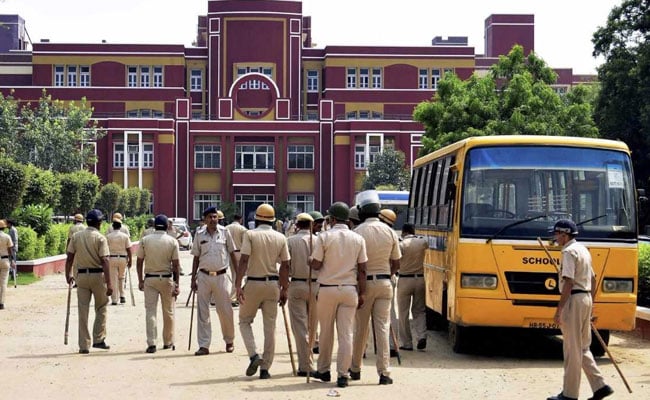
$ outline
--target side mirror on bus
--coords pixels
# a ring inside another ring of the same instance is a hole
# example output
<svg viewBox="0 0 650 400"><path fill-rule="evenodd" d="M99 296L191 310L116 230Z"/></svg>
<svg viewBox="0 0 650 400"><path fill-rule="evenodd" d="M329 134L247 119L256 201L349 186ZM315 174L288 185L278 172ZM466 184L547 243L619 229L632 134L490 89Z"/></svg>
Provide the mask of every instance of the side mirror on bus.
<svg viewBox="0 0 650 400"><path fill-rule="evenodd" d="M644 203L648 201L648 199L645 192L645 189L637 189L638 200L640 203Z"/></svg>

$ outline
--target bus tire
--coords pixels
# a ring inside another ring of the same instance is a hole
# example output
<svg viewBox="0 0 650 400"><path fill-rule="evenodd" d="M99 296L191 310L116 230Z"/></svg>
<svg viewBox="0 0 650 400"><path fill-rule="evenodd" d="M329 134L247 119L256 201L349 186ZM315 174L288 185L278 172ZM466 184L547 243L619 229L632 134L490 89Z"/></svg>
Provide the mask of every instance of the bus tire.
<svg viewBox="0 0 650 400"><path fill-rule="evenodd" d="M469 348L469 328L450 322L449 324L448 333L449 341L453 351L456 353L466 353Z"/></svg>
<svg viewBox="0 0 650 400"><path fill-rule="evenodd" d="M595 357L602 357L606 351L592 332L592 341L590 347L591 354ZM602 338L606 345L610 344L609 343L610 335L610 330L598 330Z"/></svg>

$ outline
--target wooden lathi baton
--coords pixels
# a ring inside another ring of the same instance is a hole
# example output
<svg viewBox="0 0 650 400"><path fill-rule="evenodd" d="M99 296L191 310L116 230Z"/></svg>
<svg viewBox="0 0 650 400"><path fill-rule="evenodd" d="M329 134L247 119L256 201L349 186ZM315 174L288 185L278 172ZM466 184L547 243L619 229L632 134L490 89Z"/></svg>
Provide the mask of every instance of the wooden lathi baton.
<svg viewBox="0 0 650 400"><path fill-rule="evenodd" d="M629 393L632 393L632 390L628 382L624 376L614 357L612 355L607 345L602 338L600 334L594 325L592 320L590 323L592 331L605 351L612 362L619 375L623 381ZM541 238L537 237L538 242L545 252L552 264L560 274L560 269L552 256L543 242Z"/></svg>

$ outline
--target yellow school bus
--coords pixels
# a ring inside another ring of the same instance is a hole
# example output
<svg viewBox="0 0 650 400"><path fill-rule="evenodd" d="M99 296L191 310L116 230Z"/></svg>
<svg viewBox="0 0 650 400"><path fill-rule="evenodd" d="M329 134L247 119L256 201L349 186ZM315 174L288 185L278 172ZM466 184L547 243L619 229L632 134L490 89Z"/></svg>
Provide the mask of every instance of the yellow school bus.
<svg viewBox="0 0 650 400"><path fill-rule="evenodd" d="M553 317L559 298L557 271L536 239L540 236L559 266L560 249L551 239L550 230L558 219L572 218L579 227L578 240L590 249L598 285L593 307L597 327L605 339L609 339L609 330L630 330L634 328L637 284L637 200L629 149L624 143L610 140L553 136L504 135L467 138L422 157L414 162L407 221L415 225L417 233L427 238L429 245L425 260L426 304L437 320L448 322L449 338L455 352L464 352L472 343L472 327L512 327L541 329L558 332ZM595 352L602 355L602 347L592 346Z"/></svg>

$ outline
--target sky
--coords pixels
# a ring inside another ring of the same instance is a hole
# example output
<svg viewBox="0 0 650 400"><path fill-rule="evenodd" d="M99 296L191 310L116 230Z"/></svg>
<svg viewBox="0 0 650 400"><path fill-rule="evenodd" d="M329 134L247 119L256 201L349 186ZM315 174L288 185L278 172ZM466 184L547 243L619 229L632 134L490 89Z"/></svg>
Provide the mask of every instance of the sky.
<svg viewBox="0 0 650 400"><path fill-rule="evenodd" d="M623 0L458 0L452 1L430 0L302 0L303 15L312 16L312 41L320 48L331 45L429 46L434 36L467 36L469 45L474 47L477 54L484 53L484 20L491 14L535 14L535 51L550 66L556 68L573 68L574 74L592 74L603 60L592 58L593 46L590 40L597 28L606 24L608 14L614 6L620 5ZM182 44L189 46L195 40L198 16L207 14L207 0L0 0L0 14L19 14L25 19L27 31L34 43L46 38L55 43L98 43L104 40L110 43Z"/></svg>

